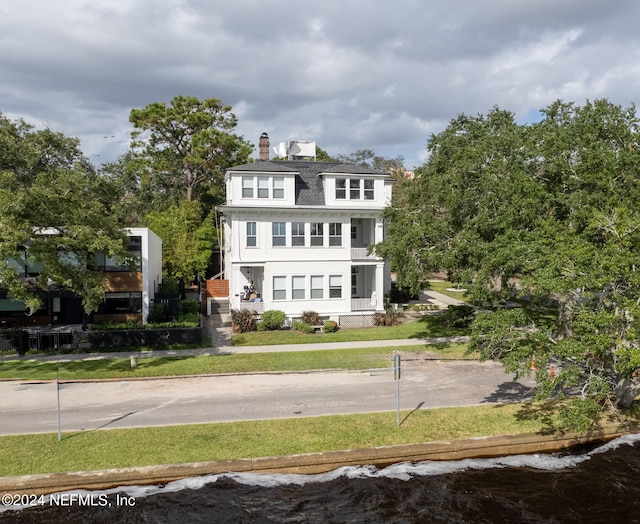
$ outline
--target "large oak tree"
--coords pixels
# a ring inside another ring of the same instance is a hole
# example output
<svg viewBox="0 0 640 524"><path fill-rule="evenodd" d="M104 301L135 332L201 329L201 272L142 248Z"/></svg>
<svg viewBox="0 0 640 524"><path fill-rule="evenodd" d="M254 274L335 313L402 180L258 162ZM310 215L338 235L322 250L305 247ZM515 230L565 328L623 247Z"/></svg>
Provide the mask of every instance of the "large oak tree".
<svg viewBox="0 0 640 524"><path fill-rule="evenodd" d="M79 141L48 129L37 130L21 121L13 122L0 114L0 284L12 298L24 301L31 312L39 307L40 301L31 282L23 277L25 265L36 265L40 273L35 286L46 289L53 286L73 291L82 298L85 312L89 313L97 309L104 297L105 281L104 273L96 265L95 254L99 252L125 261L127 239L113 213L113 207L117 201L118 190L110 181L98 175L79 149Z"/></svg>
<svg viewBox="0 0 640 524"><path fill-rule="evenodd" d="M535 369L539 398L572 398L565 406L566 423L582 428L597 420L603 406L628 407L640 391L636 375L640 365L640 270L636 253L640 252L640 160L639 123L634 106L623 108L602 99L580 106L559 101L541 111L542 119L534 124L518 125L511 113L495 108L485 116L457 116L442 133L429 138L429 160L416 171L416 181L402 183L396 190L393 205L388 209L389 239L375 248L378 253L394 259L400 284L418 291L429 271L446 269L452 278L470 285L474 302L491 309L478 315L473 327L471 350L479 350L483 359L496 358L518 377Z"/></svg>

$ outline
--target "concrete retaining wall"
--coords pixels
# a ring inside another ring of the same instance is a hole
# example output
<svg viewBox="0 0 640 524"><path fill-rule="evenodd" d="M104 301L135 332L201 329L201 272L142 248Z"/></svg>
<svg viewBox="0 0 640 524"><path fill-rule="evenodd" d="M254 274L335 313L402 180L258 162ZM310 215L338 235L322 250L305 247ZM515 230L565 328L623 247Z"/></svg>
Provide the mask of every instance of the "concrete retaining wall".
<svg viewBox="0 0 640 524"><path fill-rule="evenodd" d="M433 442L405 445L271 457L216 461L171 465L111 469L105 470L31 475L0 478L0 493L27 494L47 494L77 489L96 490L131 485L165 484L172 481L204 475L234 472L315 474L331 471L342 466L373 465L380 467L399 462L417 462L427 460L457 460L467 458L484 458L510 455L552 452L592 442L607 441L625 434L640 431L640 426L629 424L608 425L600 430L585 433L571 433L544 435L531 433Z"/></svg>

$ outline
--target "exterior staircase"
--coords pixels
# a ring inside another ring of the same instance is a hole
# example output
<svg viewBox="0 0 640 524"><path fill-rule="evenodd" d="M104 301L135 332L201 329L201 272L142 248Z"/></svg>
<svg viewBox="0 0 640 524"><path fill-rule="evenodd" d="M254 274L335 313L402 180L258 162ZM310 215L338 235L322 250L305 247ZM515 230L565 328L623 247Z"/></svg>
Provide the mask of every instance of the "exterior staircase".
<svg viewBox="0 0 640 524"><path fill-rule="evenodd" d="M229 292L229 284L228 280L217 279L213 280L206 280L206 285L203 295L206 304L209 326L209 331L213 347L218 347L230 345L231 327Z"/></svg>

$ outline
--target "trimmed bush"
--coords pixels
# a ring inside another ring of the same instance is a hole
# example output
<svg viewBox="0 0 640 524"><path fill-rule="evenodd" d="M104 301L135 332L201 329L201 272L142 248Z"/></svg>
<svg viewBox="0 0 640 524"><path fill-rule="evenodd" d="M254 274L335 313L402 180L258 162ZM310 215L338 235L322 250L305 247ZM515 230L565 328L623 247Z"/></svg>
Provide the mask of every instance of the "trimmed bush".
<svg viewBox="0 0 640 524"><path fill-rule="evenodd" d="M164 277L162 284L162 292L164 293L179 292L179 284L177 279L172 277Z"/></svg>
<svg viewBox="0 0 640 524"><path fill-rule="evenodd" d="M314 311L304 311L302 314L302 322L309 325L313 326L314 325L318 325L319 319L319 313Z"/></svg>
<svg viewBox="0 0 640 524"><path fill-rule="evenodd" d="M198 324L200 320L200 305L198 301L191 299L179 301L179 309L178 322L188 322Z"/></svg>
<svg viewBox="0 0 640 524"><path fill-rule="evenodd" d="M151 303L147 321L152 324L160 323L165 321L165 315L164 305L158 302L158 303Z"/></svg>
<svg viewBox="0 0 640 524"><path fill-rule="evenodd" d="M337 322L330 320L326 320L323 325L323 329L325 333L330 333L334 332L338 330L338 327Z"/></svg>
<svg viewBox="0 0 640 524"><path fill-rule="evenodd" d="M411 293L408 289L399 288L395 282L391 284L391 288L389 298L390 303L406 303L411 300L415 300L419 298L419 296Z"/></svg>
<svg viewBox="0 0 640 524"><path fill-rule="evenodd" d="M235 333L242 333L256 331L257 324L255 315L253 311L246 309L239 310L231 310L232 330Z"/></svg>
<svg viewBox="0 0 640 524"><path fill-rule="evenodd" d="M468 328L475 318L475 310L472 305L464 304L462 305L449 305L447 311L442 317L446 326L458 328Z"/></svg>
<svg viewBox="0 0 640 524"><path fill-rule="evenodd" d="M261 321L260 323L264 325L264 330L276 330L280 328L283 324L286 318L286 314L282 311L278 310L268 310L261 314Z"/></svg>
<svg viewBox="0 0 640 524"><path fill-rule="evenodd" d="M297 331L299 331L303 333L310 334L314 332L313 327L310 325L302 321L297 320L299 321L294 321L293 325L293 329Z"/></svg>

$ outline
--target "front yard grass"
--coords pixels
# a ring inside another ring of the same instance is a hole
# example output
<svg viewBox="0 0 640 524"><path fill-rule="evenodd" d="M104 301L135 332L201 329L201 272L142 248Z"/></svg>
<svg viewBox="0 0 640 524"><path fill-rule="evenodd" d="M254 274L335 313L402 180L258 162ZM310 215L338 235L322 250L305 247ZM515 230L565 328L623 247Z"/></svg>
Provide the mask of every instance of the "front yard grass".
<svg viewBox="0 0 640 524"><path fill-rule="evenodd" d="M365 341L439 337L468 335L468 330L445 327L437 315L423 315L416 320L400 324L396 326L356 328L343 328L333 333L306 334L293 330L259 331L232 335L232 345L237 346L295 344L334 342Z"/></svg>
<svg viewBox="0 0 640 524"><path fill-rule="evenodd" d="M126 429L96 430L64 434L60 443L55 433L8 436L0 437L0 476L75 471L259 457L396 445L482 436L542 431L545 425L539 420L524 420L519 414L522 406L515 404L407 411L401 412L401 427L396 426L396 411L391 412L195 425Z"/></svg>
<svg viewBox="0 0 640 524"><path fill-rule="evenodd" d="M64 380L99 379L121 379L152 377L263 372L307 371L311 370L334 369L356 370L388 367L390 356L394 351L428 353L433 353L434 358L443 359L474 358L465 355L466 344L446 344L360 348L353 348L330 350L237 354L224 354L208 356L186 357L146 357L137 359L137 367L132 368L128 359L81 360L66 362L42 362L34 360L12 360L0 362L0 379L43 380Z"/></svg>

